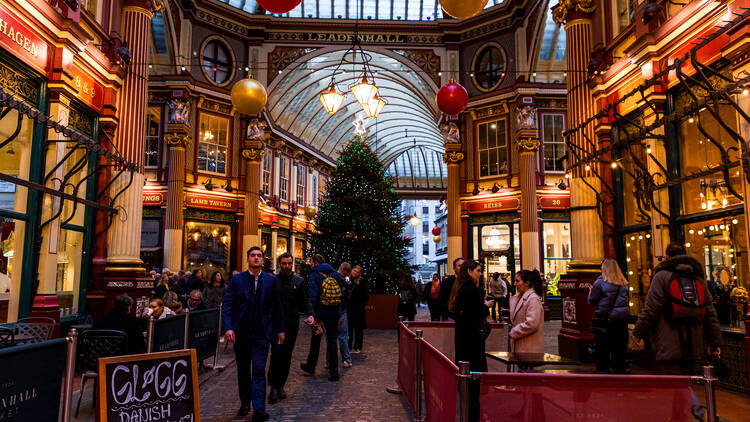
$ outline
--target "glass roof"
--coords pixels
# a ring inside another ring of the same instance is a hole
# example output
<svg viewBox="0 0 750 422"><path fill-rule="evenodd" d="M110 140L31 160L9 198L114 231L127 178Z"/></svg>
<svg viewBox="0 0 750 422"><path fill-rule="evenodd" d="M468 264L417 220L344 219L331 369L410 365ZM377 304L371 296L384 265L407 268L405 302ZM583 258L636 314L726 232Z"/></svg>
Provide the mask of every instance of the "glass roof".
<svg viewBox="0 0 750 422"><path fill-rule="evenodd" d="M387 173L396 178L397 188L408 190L420 188L435 188L446 189L445 183L447 176L447 167L443 160L441 152L420 146L416 146L406 151L397 157L387 168Z"/></svg>
<svg viewBox="0 0 750 422"><path fill-rule="evenodd" d="M436 88L424 80L419 74L402 62L384 54L368 51L371 56L370 68L376 73L374 82L379 89L378 95L388 103L377 119L365 119L369 135L368 142L387 168L401 155L403 167L404 152L410 150L419 152L423 157L412 157L412 163L422 163L413 168L417 177L429 178L430 182L424 186L441 187L442 180L447 174L442 165L443 140L437 122L440 115L435 103ZM330 85L331 77L346 51L334 51L298 60L296 67L290 68L273 82L269 91L268 110L276 125L292 134L336 161L342 148L352 136L357 115L363 115L363 110L349 89L362 75L350 68L336 73L336 83L338 91L347 94L340 111L333 115L326 113L318 97ZM410 173L403 169L398 170L394 167L393 176L397 170L399 178Z"/></svg>
<svg viewBox="0 0 750 422"><path fill-rule="evenodd" d="M287 14L275 15L280 17L303 18L334 19L355 19L359 13L359 19L368 20L395 20L428 21L443 18L442 10L439 6L438 0L361 0L361 8L358 9L358 2L353 0L302 0L301 4ZM252 14L271 13L262 11L255 0L218 0ZM504 0L489 0L484 9L502 4Z"/></svg>

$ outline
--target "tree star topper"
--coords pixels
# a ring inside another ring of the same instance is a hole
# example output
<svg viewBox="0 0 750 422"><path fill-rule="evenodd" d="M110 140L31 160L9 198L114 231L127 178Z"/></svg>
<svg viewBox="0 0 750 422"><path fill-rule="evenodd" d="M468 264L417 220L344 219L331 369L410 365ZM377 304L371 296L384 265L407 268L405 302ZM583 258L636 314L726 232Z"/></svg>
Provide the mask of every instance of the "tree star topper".
<svg viewBox="0 0 750 422"><path fill-rule="evenodd" d="M363 113L358 113L356 118L353 123L354 128L355 126L354 134L361 137L367 134L370 128L366 128L366 119Z"/></svg>

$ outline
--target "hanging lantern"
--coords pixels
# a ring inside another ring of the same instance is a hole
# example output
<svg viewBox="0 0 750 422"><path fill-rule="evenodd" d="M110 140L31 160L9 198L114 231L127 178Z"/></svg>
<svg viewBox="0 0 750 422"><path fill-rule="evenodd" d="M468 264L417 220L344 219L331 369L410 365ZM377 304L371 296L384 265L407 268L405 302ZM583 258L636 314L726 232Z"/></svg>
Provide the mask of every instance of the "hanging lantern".
<svg viewBox="0 0 750 422"><path fill-rule="evenodd" d="M376 95L367 103L363 106L364 110L368 117L372 119L377 118L382 110L387 103Z"/></svg>
<svg viewBox="0 0 750 422"><path fill-rule="evenodd" d="M433 237L434 244L435 242L436 244L440 242L441 241L441 237L436 235L436 236Z"/></svg>
<svg viewBox="0 0 750 422"><path fill-rule="evenodd" d="M481 12L487 4L488 0L440 0L440 4L445 13L455 18L462 19L471 18Z"/></svg>
<svg viewBox="0 0 750 422"><path fill-rule="evenodd" d="M361 82L351 88L358 102L364 107L377 94L378 88L374 85L369 83L367 79L366 75L364 75Z"/></svg>
<svg viewBox="0 0 750 422"><path fill-rule="evenodd" d="M414 226L418 226L421 220L418 216L417 216L416 211L413 216L410 217L410 223Z"/></svg>
<svg viewBox="0 0 750 422"><path fill-rule="evenodd" d="M301 0L258 0L257 3L265 10L272 13L277 14L282 14L287 13L291 11L297 7L301 2Z"/></svg>
<svg viewBox="0 0 750 422"><path fill-rule="evenodd" d="M439 236L441 234L441 230L439 226L438 228L437 226L433 228L432 231L431 231L434 236Z"/></svg>
<svg viewBox="0 0 750 422"><path fill-rule="evenodd" d="M251 115L260 113L265 108L267 100L267 92L261 83L254 79L250 78L246 78L235 83L231 90L231 101L235 108L241 113Z"/></svg>
<svg viewBox="0 0 750 422"><path fill-rule="evenodd" d="M446 115L458 115L467 107L469 97L468 93L464 87L453 80L439 89L436 100L439 109Z"/></svg>
<svg viewBox="0 0 750 422"><path fill-rule="evenodd" d="M330 114L335 114L340 108L345 98L345 96L337 91L336 92L335 84L331 82L330 90L325 92L321 94L320 99L326 111Z"/></svg>

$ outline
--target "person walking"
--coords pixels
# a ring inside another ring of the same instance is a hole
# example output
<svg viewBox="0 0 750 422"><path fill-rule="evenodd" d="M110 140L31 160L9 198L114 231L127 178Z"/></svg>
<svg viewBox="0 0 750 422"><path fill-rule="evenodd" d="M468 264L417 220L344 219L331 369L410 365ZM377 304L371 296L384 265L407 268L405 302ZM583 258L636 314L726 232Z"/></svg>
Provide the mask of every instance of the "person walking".
<svg viewBox="0 0 750 422"><path fill-rule="evenodd" d="M236 343L234 347L237 370L239 394L241 405L237 413L240 417L247 415L252 401L253 414L252 422L267 421L270 417L265 411L266 379L266 364L270 343L283 344L285 339L283 313L281 301L274 288L275 276L262 271L263 253L260 247L254 246L247 251L248 270L232 277L227 287L222 309L224 335L227 340Z"/></svg>
<svg viewBox="0 0 750 422"><path fill-rule="evenodd" d="M544 312L541 298L543 294L543 283L540 273L536 270L522 270L516 274L515 285L517 292L510 300L510 318L512 327L509 334L511 341L511 351L518 353L544 353L544 334L543 330Z"/></svg>
<svg viewBox="0 0 750 422"><path fill-rule="evenodd" d="M279 257L279 272L275 280L274 288L280 300L284 310L285 331L285 339L282 345L273 345L268 374L268 379L271 389L268 399L269 404L273 404L286 398L284 387L288 377L293 353L299 328L300 315L305 315L307 324L314 323L313 313L309 301L309 292L307 284L303 278L293 274L294 258L290 253L286 252Z"/></svg>
<svg viewBox="0 0 750 422"><path fill-rule="evenodd" d="M496 303L491 308L491 317L493 322L498 322L498 317L496 309L499 305L499 301L507 295L507 288L505 284L504 280L502 280L499 273L494 273L489 282L488 283L489 297Z"/></svg>
<svg viewBox="0 0 750 422"><path fill-rule="evenodd" d="M362 279L362 266L356 265L352 268L351 277L351 289L349 295L348 305L349 337L348 344L351 354L360 354L363 347L363 336L366 325L366 308L369 297L369 287L365 280Z"/></svg>
<svg viewBox="0 0 750 422"><path fill-rule="evenodd" d="M413 277L409 274L405 274L400 283L398 292L399 300L397 311L398 315L403 317L405 321L414 321L417 312L416 307L416 303L418 299L416 288L413 283Z"/></svg>
<svg viewBox="0 0 750 422"><path fill-rule="evenodd" d="M625 358L629 337L627 321L629 315L628 282L622 273L616 261L612 259L605 259L602 263L602 272L590 289L588 300L590 304L596 307L592 328L595 336L596 364L598 373L609 373L624 374L628 372Z"/></svg>
<svg viewBox="0 0 750 422"><path fill-rule="evenodd" d="M204 302L207 308L217 308L221 303L226 290L226 283L221 272L216 270L212 275L208 283L203 291L203 296Z"/></svg>
<svg viewBox="0 0 750 422"><path fill-rule="evenodd" d="M421 278L420 279L415 281L415 288L417 295L416 303L418 308L421 307L424 290L424 284ZM412 278L413 282L415 279L413 276Z"/></svg>
<svg viewBox="0 0 750 422"><path fill-rule="evenodd" d="M162 299L165 293L171 290L170 285L169 273L165 272L161 274L158 284L155 288L154 294L154 298Z"/></svg>
<svg viewBox="0 0 750 422"><path fill-rule="evenodd" d="M329 381L335 382L339 380L337 343L338 339L338 323L341 313L342 296L345 289L343 281L336 278L338 276L332 266L325 262L325 258L321 254L316 254L312 257L313 271L309 278L309 294L312 305L315 323L321 322L324 328L327 342L327 355L329 375ZM314 375L318 359L322 333L318 334L313 329L307 361L299 366L307 375Z"/></svg>
<svg viewBox="0 0 750 422"><path fill-rule="evenodd" d="M695 259L687 255L686 249L682 244L674 242L668 245L665 251L667 258L656 266L646 300L633 332L634 341L641 346L644 338L649 338L655 355L657 369L661 374L678 375L692 375L695 362L704 360L705 355L721 357L722 336L717 314L713 304L713 299L706 285L703 266ZM698 420L703 420L706 410L695 393L691 390L693 400L692 413Z"/></svg>
<svg viewBox="0 0 750 422"><path fill-rule="evenodd" d="M341 314L339 318L337 329L339 347L342 360L342 366L349 369L353 364L350 354L349 343L348 304L352 287L350 277L352 267L348 262L344 262L339 265L337 272L337 279L343 281L342 299L341 306Z"/></svg>
<svg viewBox="0 0 750 422"><path fill-rule="evenodd" d="M438 299L439 305L443 313L441 317L443 321L453 319L453 315L448 305L449 300L452 293L454 283L464 261L464 259L460 257L453 260L453 266L454 274L448 277L442 282Z"/></svg>
<svg viewBox="0 0 750 422"><path fill-rule="evenodd" d="M434 273L430 282L425 285L423 299L427 303L430 314L431 321L440 321L443 314L443 311L438 300L439 293L441 288L441 282L437 273Z"/></svg>
<svg viewBox="0 0 750 422"><path fill-rule="evenodd" d="M463 262L459 270L450 296L448 305L455 318L454 340L455 344L455 359L457 366L460 361L469 361L471 372L484 372L488 371L485 353L485 338L483 334L483 329L489 314L489 307L495 305L493 301L484 301L480 287L480 279L483 271L481 265L472 259ZM469 420L473 422L479 420L479 380L471 379L469 386Z"/></svg>
<svg viewBox="0 0 750 422"><path fill-rule="evenodd" d="M201 291L204 289L203 274L203 269L198 268L190 276L187 281L185 294L188 294L195 290Z"/></svg>

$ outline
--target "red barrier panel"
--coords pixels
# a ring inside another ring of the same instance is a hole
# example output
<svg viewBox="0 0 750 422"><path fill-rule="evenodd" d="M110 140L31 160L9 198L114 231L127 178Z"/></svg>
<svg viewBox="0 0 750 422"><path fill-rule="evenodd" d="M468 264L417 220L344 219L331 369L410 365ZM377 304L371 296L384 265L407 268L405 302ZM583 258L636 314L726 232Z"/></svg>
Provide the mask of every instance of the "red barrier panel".
<svg viewBox="0 0 750 422"><path fill-rule="evenodd" d="M426 422L456 422L458 384L457 367L437 349L425 341L422 341L422 357L425 401Z"/></svg>
<svg viewBox="0 0 750 422"><path fill-rule="evenodd" d="M415 333L411 331L403 324L399 324L399 359L397 379L398 385L408 405L413 412L414 408L416 389L416 346Z"/></svg>
<svg viewBox="0 0 750 422"><path fill-rule="evenodd" d="M694 420L691 411L690 376L633 376L574 374L523 374L483 373L481 379L480 406L480 421L512 420L541 422L546 421L560 422L597 421L627 422L634 421L679 421L690 422Z"/></svg>

